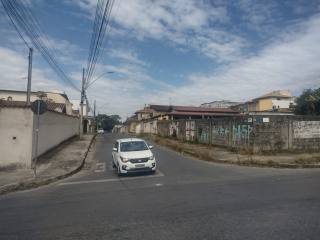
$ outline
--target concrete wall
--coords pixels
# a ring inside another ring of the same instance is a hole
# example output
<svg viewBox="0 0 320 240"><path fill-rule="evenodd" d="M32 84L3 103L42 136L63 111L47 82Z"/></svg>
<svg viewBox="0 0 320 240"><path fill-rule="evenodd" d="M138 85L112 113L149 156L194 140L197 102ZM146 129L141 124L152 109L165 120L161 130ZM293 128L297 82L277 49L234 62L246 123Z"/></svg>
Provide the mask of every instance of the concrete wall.
<svg viewBox="0 0 320 240"><path fill-rule="evenodd" d="M39 123L39 138L38 151L38 155L42 154L69 138L78 134L79 128L79 118L74 117L49 111L40 116ZM36 129L37 123L37 117L35 114L33 117L33 128ZM35 158L35 144L33 144L32 158ZM35 132L34 130L33 138L33 142L35 142Z"/></svg>
<svg viewBox="0 0 320 240"><path fill-rule="evenodd" d="M12 164L16 164L27 167L31 167L32 160L35 156L35 131L37 124L37 118L29 108L10 108L6 107L4 108L0 108L0 166L4 166ZM64 141L73 136L78 135L79 129L79 122L78 118L59 113L49 111L40 116L39 127L39 138L38 155L40 155Z"/></svg>
<svg viewBox="0 0 320 240"><path fill-rule="evenodd" d="M222 146L245 149L250 149L256 152L265 151L320 151L320 117L291 116L244 116L230 118L207 120L188 120L166 121L159 121L157 125L158 135L176 138L185 141L191 141Z"/></svg>
<svg viewBox="0 0 320 240"><path fill-rule="evenodd" d="M0 108L0 166L3 166L13 164L17 164L23 166L29 166L31 158L32 138L33 117L33 113L29 109L25 108Z"/></svg>

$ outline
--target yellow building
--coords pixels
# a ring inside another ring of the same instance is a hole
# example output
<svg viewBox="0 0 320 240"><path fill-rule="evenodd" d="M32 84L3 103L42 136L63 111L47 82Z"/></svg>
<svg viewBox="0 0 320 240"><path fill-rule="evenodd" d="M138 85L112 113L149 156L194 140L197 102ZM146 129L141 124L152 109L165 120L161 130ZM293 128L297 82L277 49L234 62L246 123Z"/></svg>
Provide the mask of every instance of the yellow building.
<svg viewBox="0 0 320 240"><path fill-rule="evenodd" d="M291 93L287 90L276 90L256 98L250 101L246 102L245 103L236 105L232 107L234 109L244 113L249 112L290 112L292 108L291 108L294 103L295 97L291 95Z"/></svg>
<svg viewBox="0 0 320 240"><path fill-rule="evenodd" d="M294 98L288 90L276 90L261 96L257 98L253 99L253 111L278 111L290 109L291 105L295 104L294 103Z"/></svg>

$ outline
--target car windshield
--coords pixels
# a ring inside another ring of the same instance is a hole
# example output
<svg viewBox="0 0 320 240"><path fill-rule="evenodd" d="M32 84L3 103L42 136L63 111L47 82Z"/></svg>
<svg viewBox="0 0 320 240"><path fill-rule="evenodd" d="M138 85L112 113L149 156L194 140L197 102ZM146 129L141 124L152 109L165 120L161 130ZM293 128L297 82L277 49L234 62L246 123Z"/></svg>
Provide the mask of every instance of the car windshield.
<svg viewBox="0 0 320 240"><path fill-rule="evenodd" d="M148 148L145 142L141 141L132 141L130 142L122 142L120 146L121 152L140 151L147 150L148 150Z"/></svg>

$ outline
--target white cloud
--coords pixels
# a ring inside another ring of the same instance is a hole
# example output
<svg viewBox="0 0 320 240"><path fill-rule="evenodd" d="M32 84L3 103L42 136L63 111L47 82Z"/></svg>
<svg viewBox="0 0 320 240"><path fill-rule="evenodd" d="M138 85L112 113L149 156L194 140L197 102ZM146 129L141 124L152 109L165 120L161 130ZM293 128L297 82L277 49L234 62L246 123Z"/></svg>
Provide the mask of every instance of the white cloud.
<svg viewBox="0 0 320 240"><path fill-rule="evenodd" d="M139 59L139 58L138 54L131 49L112 49L110 53L111 57L120 59L132 64L140 65L141 66L146 66L149 65L145 62Z"/></svg>
<svg viewBox="0 0 320 240"><path fill-rule="evenodd" d="M96 73L102 73L106 71L115 72L112 74L106 74L89 87L88 94L92 106L93 99L97 100L98 111L107 113L115 113L120 114L124 119L127 114L132 114L135 109L142 107L150 102L149 94L158 94L159 91L168 91L174 87L164 82L153 79L147 72L148 65L138 57L133 50L129 51L126 49L115 49L112 54L116 57L121 59L121 63L119 66L98 64ZM94 79L100 75L98 74L92 78Z"/></svg>
<svg viewBox="0 0 320 240"><path fill-rule="evenodd" d="M52 54L56 57L59 64L68 65L75 65L80 68L82 65L83 67L85 63L86 62L75 57L81 55L81 53L86 53L86 51L79 46L68 41L69 40L62 39L58 39L48 36L44 36L46 37L42 37L42 40L46 45L49 49L52 49Z"/></svg>
<svg viewBox="0 0 320 240"><path fill-rule="evenodd" d="M169 44L180 45L186 49L192 49L220 62L238 59L241 50L245 45L245 41L239 37L220 29L213 31L211 26L217 26L223 23L229 22L229 18L226 7L221 4L216 6L207 2L192 0L188 1L180 0L173 1L169 0L156 1L136 0L134 1L128 1L116 2L113 10L112 17L113 22L111 34L117 36L121 35L126 37L135 38L142 41L146 38L150 38L158 40L164 40ZM73 2L94 15L94 0L84 0ZM221 42L221 38L228 40Z"/></svg>
<svg viewBox="0 0 320 240"><path fill-rule="evenodd" d="M229 63L209 74L195 73L188 76L183 86L175 87L155 79L148 73L149 63L140 58L139 54L133 49L114 49L110 51L110 57L120 60L121 64L117 65L110 65L98 64L96 70L97 76L106 71L114 71L114 75L106 75L90 87L88 94L90 100L97 99L98 111L112 114L117 113L123 117L148 103L168 104L170 99L173 104L190 104L195 105L215 99L246 100L276 89L289 89L298 94L303 89L309 87L318 87L320 82L320 50L319 46L320 38L320 16L318 15L300 24L288 27L281 35L275 35L272 43L267 44L265 49L250 57L245 56L242 51L247 47L247 43L242 37L219 28L219 24L228 23L229 17L226 8L221 5L213 6L200 1L189 1L187 5L185 1L122 1L118 8L116 1L114 16L114 34L134 37L139 40L150 38L171 44L178 48L192 49L215 60L220 63ZM22 54L10 49L0 48L0 58L6 60L0 62L0 70L3 74L0 79L1 88L25 89L26 85L27 65L27 53ZM64 89L71 98L79 98L79 93L75 92L63 84L58 83L49 71L35 67L33 77L33 90L43 90ZM259 26L267 26L263 31L267 31L269 25L267 16L274 14L274 9L271 5L267 10L256 8L248 8L247 19L253 29L259 29ZM53 40L53 46L65 52L66 57L74 56L77 49L67 42ZM93 17L96 0L83 0L79 1L71 0L75 4L88 11ZM81 77L81 72L74 72L71 77L78 81Z"/></svg>
<svg viewBox="0 0 320 240"><path fill-rule="evenodd" d="M6 48L0 47L0 59L4 60L0 62L0 70L1 74L0 81L0 85L2 89L26 90L27 84L27 77L28 65L27 52L22 53ZM77 92L72 89L64 84L60 83L50 76L50 72L46 70L38 68L34 66L32 72L32 91L48 91L52 90L57 89L63 90L67 92L71 98L78 96Z"/></svg>
<svg viewBox="0 0 320 240"><path fill-rule="evenodd" d="M206 75L196 74L189 76L191 83L178 88L173 89L169 92L163 92L158 94L158 96L151 96L152 101L158 103L165 102L170 96L176 104L199 104L203 101L228 98L231 100L246 100L276 89L287 89L292 90L295 94L299 94L303 89L311 87L319 87L320 83L320 70L319 66L320 58L320 50L319 46L320 38L320 33L319 29L320 23L320 16L316 15L312 19L292 28L295 30L278 37L278 40L264 49L261 53L257 55L225 67L218 72Z"/></svg>

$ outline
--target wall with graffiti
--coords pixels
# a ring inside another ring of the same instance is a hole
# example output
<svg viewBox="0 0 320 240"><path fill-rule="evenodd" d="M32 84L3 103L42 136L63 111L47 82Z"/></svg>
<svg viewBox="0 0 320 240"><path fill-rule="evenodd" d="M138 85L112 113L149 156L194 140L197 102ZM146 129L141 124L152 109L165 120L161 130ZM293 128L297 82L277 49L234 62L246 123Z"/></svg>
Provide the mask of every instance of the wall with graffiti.
<svg viewBox="0 0 320 240"><path fill-rule="evenodd" d="M240 117L235 117L200 120L186 120L164 121L159 121L157 131L159 135L176 138L180 140L187 141L244 149L251 149L256 152L263 151L303 150L320 150L320 117L277 116L242 116Z"/></svg>

